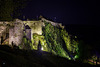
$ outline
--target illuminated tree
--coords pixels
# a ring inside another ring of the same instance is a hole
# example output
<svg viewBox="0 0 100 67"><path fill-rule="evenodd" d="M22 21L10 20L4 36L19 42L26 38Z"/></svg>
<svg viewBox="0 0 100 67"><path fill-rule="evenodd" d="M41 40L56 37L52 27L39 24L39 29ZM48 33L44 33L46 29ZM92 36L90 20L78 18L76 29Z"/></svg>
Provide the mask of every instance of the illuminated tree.
<svg viewBox="0 0 100 67"><path fill-rule="evenodd" d="M48 53L48 50L46 40L45 40L43 35L33 34L33 38L32 43L31 45L30 43L31 49L38 50L39 45L38 47L38 45L41 44L41 50L43 51L47 51ZM39 47L39 49L40 49L40 48Z"/></svg>
<svg viewBox="0 0 100 67"><path fill-rule="evenodd" d="M65 29L58 27L54 26L50 23L44 22L45 23L45 27L43 27L43 31L42 35L40 35L36 33L33 34L33 38L31 39L32 41L32 43L29 43L26 39L25 37L24 39L24 43L30 44L31 49L34 50L32 49L36 50L40 49L43 51L45 51L50 52L56 55L70 59L76 59L73 57L76 57L78 50L78 42L73 39L71 39L71 38L68 33L67 33ZM40 44L41 44L41 47L37 46Z"/></svg>
<svg viewBox="0 0 100 67"><path fill-rule="evenodd" d="M48 47L49 51L55 54L63 57L68 57L66 58L70 59L70 56L68 52L72 51L72 48L73 50L71 43L70 37L66 31L64 29L60 28L57 27L50 24L51 23L46 23L45 21L45 26L43 30L43 34L45 37ZM65 50L63 46L65 45L66 43L66 47L68 48L66 48L68 51ZM77 45L73 42L74 47L73 45L74 48L77 46L74 45ZM74 53L75 49L73 51Z"/></svg>

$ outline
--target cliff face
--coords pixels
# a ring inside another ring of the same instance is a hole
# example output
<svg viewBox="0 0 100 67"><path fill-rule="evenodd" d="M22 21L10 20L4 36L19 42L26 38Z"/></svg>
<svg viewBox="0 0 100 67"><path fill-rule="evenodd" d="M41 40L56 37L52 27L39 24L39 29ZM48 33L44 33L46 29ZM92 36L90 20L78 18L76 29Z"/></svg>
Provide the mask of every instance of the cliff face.
<svg viewBox="0 0 100 67"><path fill-rule="evenodd" d="M41 20L35 21L24 21L17 19L13 21L9 22L2 22L0 25L1 25L0 28L1 29L0 34L0 44L3 45L7 44L11 46L15 45L19 47L21 49L30 49L41 50L53 53L60 56L65 57L69 59L74 58L75 55L77 51L76 48L77 50L77 44L78 44L73 38L72 41L70 37L64 28L65 27L61 25L63 24L53 22L46 19L45 18L41 18ZM70 55L73 54L73 57Z"/></svg>

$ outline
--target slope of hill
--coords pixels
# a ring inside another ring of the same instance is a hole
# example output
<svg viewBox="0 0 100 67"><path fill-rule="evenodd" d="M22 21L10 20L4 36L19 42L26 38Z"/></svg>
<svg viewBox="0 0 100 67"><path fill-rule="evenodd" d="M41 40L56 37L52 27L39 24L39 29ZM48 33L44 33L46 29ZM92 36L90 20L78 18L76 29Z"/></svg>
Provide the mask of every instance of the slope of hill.
<svg viewBox="0 0 100 67"><path fill-rule="evenodd" d="M17 48L13 48L13 49L7 46L0 46L0 67L53 67L51 66L59 67L66 67L64 66L73 67L77 67L75 66L80 67L82 66L85 67L89 66L92 67L92 66L88 64L84 64L80 62L68 60L65 58L64 58L54 55L51 53L41 51L33 50L21 50Z"/></svg>

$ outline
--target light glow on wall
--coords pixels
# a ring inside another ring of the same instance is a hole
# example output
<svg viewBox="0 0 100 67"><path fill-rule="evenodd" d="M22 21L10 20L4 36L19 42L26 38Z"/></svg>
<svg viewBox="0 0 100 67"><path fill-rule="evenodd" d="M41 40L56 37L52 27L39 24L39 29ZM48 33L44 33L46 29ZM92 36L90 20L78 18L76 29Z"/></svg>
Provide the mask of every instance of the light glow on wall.
<svg viewBox="0 0 100 67"><path fill-rule="evenodd" d="M43 50L43 47L40 49Z"/></svg>

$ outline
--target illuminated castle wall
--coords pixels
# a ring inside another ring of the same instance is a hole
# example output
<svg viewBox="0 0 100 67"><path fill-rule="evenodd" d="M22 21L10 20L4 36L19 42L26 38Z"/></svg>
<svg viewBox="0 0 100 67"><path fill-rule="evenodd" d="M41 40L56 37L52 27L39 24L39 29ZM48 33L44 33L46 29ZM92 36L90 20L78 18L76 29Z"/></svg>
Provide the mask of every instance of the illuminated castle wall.
<svg viewBox="0 0 100 67"><path fill-rule="evenodd" d="M56 26L64 28L65 27L60 24L61 23L56 23L48 20L44 18L41 18L41 20L35 21L31 21L27 20L29 21L24 21L17 19L13 21L9 22L0 22L0 44L7 44L12 45L13 44L17 46L21 44L23 36L26 36L28 38L26 39L33 40L33 36L31 36L35 33L39 35L42 35L42 27L45 26L44 21L45 21L52 24L54 26ZM1 42L2 40L3 37L3 43Z"/></svg>
<svg viewBox="0 0 100 67"><path fill-rule="evenodd" d="M24 28L22 21L17 19L14 23L14 27L10 27L9 32L9 45L13 44L12 43L16 45L17 47L20 43L21 44L23 36L24 31L23 33L23 26Z"/></svg>

